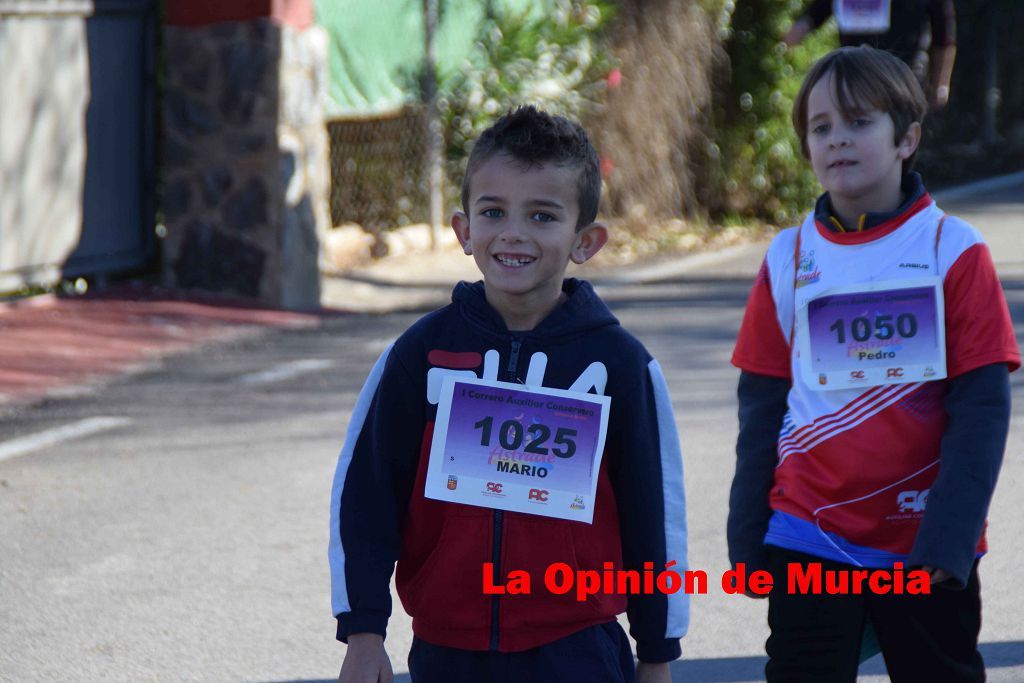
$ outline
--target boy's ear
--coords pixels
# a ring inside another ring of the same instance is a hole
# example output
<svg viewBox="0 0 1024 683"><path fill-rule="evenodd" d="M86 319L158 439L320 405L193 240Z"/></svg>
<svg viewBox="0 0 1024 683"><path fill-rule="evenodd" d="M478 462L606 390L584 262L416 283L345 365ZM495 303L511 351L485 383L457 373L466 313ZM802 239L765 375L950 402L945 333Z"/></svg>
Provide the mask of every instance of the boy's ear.
<svg viewBox="0 0 1024 683"><path fill-rule="evenodd" d="M905 160L912 156L917 149L921 139L922 129L920 122L912 122L908 127L906 132L897 144L898 155L901 159Z"/></svg>
<svg viewBox="0 0 1024 683"><path fill-rule="evenodd" d="M603 223L595 222L588 225L576 233L575 242L570 254L570 259L577 264L584 263L595 255L606 243L608 239L608 229Z"/></svg>
<svg viewBox="0 0 1024 683"><path fill-rule="evenodd" d="M470 240L470 222L468 216L459 210L453 213L451 220L451 225L466 255L472 255L472 246Z"/></svg>

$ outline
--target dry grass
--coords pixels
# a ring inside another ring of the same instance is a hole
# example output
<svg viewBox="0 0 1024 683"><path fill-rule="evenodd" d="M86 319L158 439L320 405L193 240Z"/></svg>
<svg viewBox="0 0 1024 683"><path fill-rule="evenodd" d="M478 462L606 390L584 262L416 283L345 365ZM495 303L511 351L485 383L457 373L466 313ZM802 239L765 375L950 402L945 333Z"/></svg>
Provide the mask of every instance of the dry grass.
<svg viewBox="0 0 1024 683"><path fill-rule="evenodd" d="M695 0L635 0L621 3L611 32L615 55L621 64L621 86L609 89L606 110L589 124L602 157L611 161L613 168L606 180L605 212L638 239L658 242L667 230L671 233L679 230L678 219L700 219L704 216L696 191L696 174L700 172L700 160L709 141L709 116L712 92L712 68L719 51L713 23Z"/></svg>

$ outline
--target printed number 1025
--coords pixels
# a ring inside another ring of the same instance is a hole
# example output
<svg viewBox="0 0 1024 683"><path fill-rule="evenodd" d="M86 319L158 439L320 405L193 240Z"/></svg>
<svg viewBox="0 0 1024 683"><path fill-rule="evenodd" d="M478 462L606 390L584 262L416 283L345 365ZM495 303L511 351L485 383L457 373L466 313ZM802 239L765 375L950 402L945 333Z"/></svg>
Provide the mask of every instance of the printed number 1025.
<svg viewBox="0 0 1024 683"><path fill-rule="evenodd" d="M531 424L525 431L521 423L515 420L505 420L498 429L498 443L504 450L516 451L527 441L523 452L543 455L552 454L560 458L570 458L576 453L576 443L573 437L577 437L577 430L561 427L556 430L553 441L553 447L549 449L543 445L551 438L551 428L543 424ZM480 446L490 447L494 420L493 416L487 416L474 424L474 429L481 430Z"/></svg>

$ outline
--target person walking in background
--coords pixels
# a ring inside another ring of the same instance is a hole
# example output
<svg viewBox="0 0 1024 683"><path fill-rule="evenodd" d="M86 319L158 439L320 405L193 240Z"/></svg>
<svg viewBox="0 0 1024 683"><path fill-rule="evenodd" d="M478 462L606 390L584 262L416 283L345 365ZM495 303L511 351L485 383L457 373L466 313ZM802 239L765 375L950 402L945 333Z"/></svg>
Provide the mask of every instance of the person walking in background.
<svg viewBox="0 0 1024 683"><path fill-rule="evenodd" d="M841 46L856 46L864 44L893 53L910 67L924 90L930 109L937 110L945 106L949 99L950 83L956 52L956 14L953 0L812 0L792 25L784 39L788 46L798 45L807 34L819 27L832 15L836 16Z"/></svg>

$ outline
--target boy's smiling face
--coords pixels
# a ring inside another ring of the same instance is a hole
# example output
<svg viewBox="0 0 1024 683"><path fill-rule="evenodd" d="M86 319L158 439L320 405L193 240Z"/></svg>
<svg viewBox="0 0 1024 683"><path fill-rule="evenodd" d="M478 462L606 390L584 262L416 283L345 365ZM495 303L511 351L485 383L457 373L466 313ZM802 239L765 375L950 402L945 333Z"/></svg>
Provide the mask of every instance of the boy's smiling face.
<svg viewBox="0 0 1024 683"><path fill-rule="evenodd" d="M577 182L580 170L573 166L561 166L551 162L528 167L518 160L505 154L497 154L480 164L470 179L467 213L457 212L452 219L452 225L466 253L472 255L483 276L487 300L502 316L510 329L526 330L535 327L559 302L568 261L583 263L596 253L607 240L607 229L599 223L593 223L577 231L576 226L579 214Z"/></svg>
<svg viewBox="0 0 1024 683"><path fill-rule="evenodd" d="M839 107L833 72L829 72L812 87L807 100L807 147L814 172L824 189L828 192L834 209L845 225L865 213L894 211L900 205L903 162L916 150L920 135L920 124L912 123L905 134L897 141L892 117L886 112L866 106L860 111L844 111Z"/></svg>

